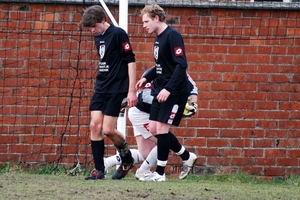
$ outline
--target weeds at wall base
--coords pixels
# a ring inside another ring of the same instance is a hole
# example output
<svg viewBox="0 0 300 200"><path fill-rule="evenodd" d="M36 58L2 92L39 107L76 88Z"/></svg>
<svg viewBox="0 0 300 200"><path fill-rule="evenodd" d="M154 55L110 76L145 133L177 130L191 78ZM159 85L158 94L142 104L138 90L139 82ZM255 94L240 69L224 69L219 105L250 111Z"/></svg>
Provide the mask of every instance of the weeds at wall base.
<svg viewBox="0 0 300 200"><path fill-rule="evenodd" d="M243 173L235 173L237 174L207 175L202 175L190 174L186 179L190 181L201 182L222 182L233 183L254 184L277 184L299 186L300 184L300 175L293 175L282 177L268 177L251 175ZM36 164L36 165L21 163L6 163L0 166L0 174L9 173L25 173L29 174L54 175L80 176L86 176L90 171L90 169L82 169L75 166L72 168L68 168L55 164ZM128 176L134 176L134 173L129 173ZM115 170L111 170L108 174L112 174Z"/></svg>

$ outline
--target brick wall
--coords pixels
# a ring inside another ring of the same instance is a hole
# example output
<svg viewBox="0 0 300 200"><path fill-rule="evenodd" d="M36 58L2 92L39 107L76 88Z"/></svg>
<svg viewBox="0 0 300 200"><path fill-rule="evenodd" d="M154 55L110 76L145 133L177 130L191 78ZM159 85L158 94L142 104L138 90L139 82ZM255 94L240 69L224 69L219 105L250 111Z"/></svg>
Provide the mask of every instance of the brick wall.
<svg viewBox="0 0 300 200"><path fill-rule="evenodd" d="M166 8L168 23L179 30L184 36L189 64L188 71L196 82L199 89L198 112L191 119L182 121L181 127L171 129L185 147L199 156L194 172L200 174L229 173L243 172L263 176L281 176L300 173L299 161L300 109L300 60L299 51L300 45L299 12L286 10L247 10L212 8L173 8ZM91 33L85 29L81 30L78 25L83 7L79 5L24 4L2 3L0 7L0 58L0 89L1 95L0 124L0 162L42 163L56 163L70 165L79 160L84 166L91 166L92 158L89 143L89 119L88 104L93 91L94 79L98 60ZM152 44L154 36L143 32L139 15L140 7L129 7L129 25L128 30L137 59L138 77L147 68L153 65ZM168 173L177 173L181 164L180 158L171 154L168 164ZM128 142L135 148L135 140L128 120ZM105 139L107 146L106 156L116 153L110 141ZM118 16L118 6L109 6L113 15Z"/></svg>

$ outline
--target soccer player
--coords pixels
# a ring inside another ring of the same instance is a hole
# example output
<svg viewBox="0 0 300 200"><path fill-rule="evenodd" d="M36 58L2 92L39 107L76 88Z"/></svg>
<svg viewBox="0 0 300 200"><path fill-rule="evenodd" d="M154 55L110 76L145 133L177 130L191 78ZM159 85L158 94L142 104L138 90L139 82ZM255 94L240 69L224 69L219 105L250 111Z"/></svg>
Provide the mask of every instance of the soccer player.
<svg viewBox="0 0 300 200"><path fill-rule="evenodd" d="M122 29L106 22L106 14L103 8L97 4L86 9L83 14L80 24L84 27L89 27L93 35L98 54L100 59L98 69L98 73L96 78L95 91L91 100L89 108L91 112L90 131L91 146L95 167L85 179L88 180L105 179L104 154L104 139L102 133L112 141L122 159L122 163L113 175L112 179L120 179L124 177L132 167L133 159L129 150L128 145L121 133L116 128L117 119L123 98L127 98L128 107L136 106L137 100L135 87L136 79L136 68L135 57L127 33Z"/></svg>
<svg viewBox="0 0 300 200"><path fill-rule="evenodd" d="M154 96L151 107L149 121L149 131L157 137L157 164L156 169L152 176L147 176L146 181L161 182L166 180L164 171L167 164L168 157L171 144L170 134L169 130L171 125L178 126L180 123L190 91L189 86L189 82L186 74L186 70L188 66L185 52L185 48L182 36L179 32L166 24L165 19L165 12L160 6L156 4L146 5L141 11L141 15L144 29L149 33L155 33L156 35L153 49L155 64L155 68L152 72L147 74L137 82L136 89L140 89L148 82L153 81L152 95Z"/></svg>
<svg viewBox="0 0 300 200"><path fill-rule="evenodd" d="M152 175L151 168L156 165L157 157L157 150L156 146L157 140L148 130L149 120L149 116L151 105L153 98L151 94L152 83L147 83L143 89L139 92L138 97L138 102L136 106L129 108L128 113L128 117L132 124L137 144L138 149L130 149L131 152L134 159L134 164L143 161L142 165L140 167L135 174L136 178L144 182L145 177ZM183 165L182 170L179 176L180 180L186 178L192 168L194 164L198 157L193 153L188 151L182 146L174 135L170 132L171 146L171 150L181 157L183 161ZM198 89L195 83L189 75L188 75L190 83L192 88L186 108L187 111L184 116L186 117L190 117L196 113L197 109L197 101ZM104 159L106 170L116 165L120 164L121 160L118 155L114 155ZM144 74L147 74L151 69L150 67Z"/></svg>

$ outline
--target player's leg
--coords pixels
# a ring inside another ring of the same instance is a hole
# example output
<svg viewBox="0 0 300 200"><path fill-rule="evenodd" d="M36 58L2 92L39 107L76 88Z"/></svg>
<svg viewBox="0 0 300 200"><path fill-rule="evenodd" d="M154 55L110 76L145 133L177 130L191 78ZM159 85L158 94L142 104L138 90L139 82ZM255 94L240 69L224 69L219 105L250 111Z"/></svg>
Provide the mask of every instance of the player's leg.
<svg viewBox="0 0 300 200"><path fill-rule="evenodd" d="M171 141L171 145L170 149L176 153L176 155L179 155L183 161L182 171L180 172L179 179L183 179L187 177L197 159L197 158L196 154L187 151L184 146L181 145L176 137L173 133L169 132L169 136ZM136 176L139 180L141 177L141 181L143 176L147 176L151 175L149 172L152 167L156 165L157 161L157 147L154 147L150 152L139 168L137 174L136 172Z"/></svg>
<svg viewBox="0 0 300 200"><path fill-rule="evenodd" d="M153 178L152 176L151 181L158 182L164 181L166 180L164 171L167 164L168 157L171 145L169 136L168 135L169 130L170 126L169 124L160 122L156 122L157 134L156 136L157 140L157 165L154 173L153 174Z"/></svg>
<svg viewBox="0 0 300 200"><path fill-rule="evenodd" d="M156 140L154 136L150 133L148 128L149 124L149 114L140 110L136 107L132 107L128 109L128 117L133 127L134 136L136 140L139 152L140 152L143 158L146 158L149 153L154 146L156 145Z"/></svg>
<svg viewBox="0 0 300 200"><path fill-rule="evenodd" d="M91 173L86 177L85 178L86 180L105 179L104 166L104 162L103 158L104 154L104 140L102 134L103 114L101 110L102 110L101 103L103 99L101 95L95 93L92 98L91 101L89 109L91 111L90 132L91 146L93 157L95 169L93 169Z"/></svg>
<svg viewBox="0 0 300 200"><path fill-rule="evenodd" d="M115 179L119 179L124 178L133 165L133 159L130 151L128 145L123 136L115 127L117 121L117 117L113 117L104 115L104 121L105 127L103 127L103 131L104 135L105 135L110 138L110 139L114 144L114 145L118 151L120 157L122 162L117 171L113 174L112 178Z"/></svg>
<svg viewBox="0 0 300 200"><path fill-rule="evenodd" d="M154 181L156 182L161 181L165 181L165 177L164 170L167 163L168 156L170 148L170 141L168 135L170 125L166 123L170 117L170 116L174 103L170 102L167 104L163 103L159 103L155 97L152 102L149 120L149 130L152 134L156 136L157 140L157 165L155 171L152 176L148 176L142 177L138 180L145 181Z"/></svg>
<svg viewBox="0 0 300 200"><path fill-rule="evenodd" d="M106 99L106 105L103 110L104 117L103 120L103 134L107 136L113 143L116 148L117 149L122 161L122 163L112 177L114 179L120 179L126 176L126 175L133 165L133 159L127 143L125 140L124 136L116 129L117 120L123 99L128 95L125 93L119 93L117 94L107 94Z"/></svg>
<svg viewBox="0 0 300 200"><path fill-rule="evenodd" d="M157 140L154 136L150 136L152 137L146 139L142 136L140 136L142 135L134 137L136 138L136 139L138 150L144 159L147 157L150 152L156 145L156 140Z"/></svg>
<svg viewBox="0 0 300 200"><path fill-rule="evenodd" d="M156 166L157 162L157 146L155 146L150 152L146 158L142 163L138 169L135 174L135 177L139 180L143 181L147 177L149 177L153 175L151 171L150 171L152 167Z"/></svg>
<svg viewBox="0 0 300 200"><path fill-rule="evenodd" d="M197 158L196 154L187 151L184 146L181 145L176 137L173 133L169 132L169 135L171 143L171 150L175 152L177 156L178 155L179 155L183 161L182 171L180 172L179 179L183 179L187 177L191 170L193 166L197 159Z"/></svg>
<svg viewBox="0 0 300 200"><path fill-rule="evenodd" d="M140 153L142 150L144 157L145 155L145 159L141 165L137 170L135 174L135 177L138 179L143 176L148 175L153 173L150 171L151 167L156 165L157 161L157 150L156 145L157 141L156 137L152 136L146 139L140 136L137 136L136 138L138 146ZM146 147L145 148L145 149L142 148Z"/></svg>
<svg viewBox="0 0 300 200"><path fill-rule="evenodd" d="M153 181L157 182L161 181L165 181L165 175L164 171L167 164L168 157L171 146L171 141L169 135L169 131L170 125L178 126L181 120L187 99L188 95L184 95L180 96L169 96L166 102L160 104L156 99L153 100L151 108L149 127L151 133L156 132L157 134L156 136L158 140L157 143L157 166L152 178L144 181Z"/></svg>
<svg viewBox="0 0 300 200"><path fill-rule="evenodd" d="M105 172L107 172L113 167L117 165L121 165L122 164L122 160L118 153L114 155L104 158ZM137 164L137 163L145 161L144 160L144 159L140 153L137 149L130 149L132 157L134 161L133 160L133 165Z"/></svg>
<svg viewBox="0 0 300 200"><path fill-rule="evenodd" d="M157 140L149 131L149 113L140 110L136 107L132 107L128 109L128 117L133 127L134 136L135 136L138 148L138 150L144 159L145 159L156 144ZM139 178L140 174L141 174L145 173L143 172L145 171L137 169L136 173L136 177ZM155 164L156 162L156 157L155 159Z"/></svg>

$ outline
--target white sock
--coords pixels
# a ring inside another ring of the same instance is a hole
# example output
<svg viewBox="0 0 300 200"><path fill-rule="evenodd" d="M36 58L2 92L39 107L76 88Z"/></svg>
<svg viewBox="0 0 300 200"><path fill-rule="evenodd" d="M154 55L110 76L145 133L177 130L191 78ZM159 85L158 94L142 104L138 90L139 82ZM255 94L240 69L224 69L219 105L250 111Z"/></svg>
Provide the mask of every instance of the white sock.
<svg viewBox="0 0 300 200"><path fill-rule="evenodd" d="M139 169L139 173L144 173L148 171L154 166L157 164L157 146L155 146L150 152L146 159L144 160Z"/></svg>
<svg viewBox="0 0 300 200"><path fill-rule="evenodd" d="M109 170L112 166L113 167L117 165L120 165L122 162L121 157L117 154L109 157L104 158L104 160L105 170ZM139 151L136 149L130 149L132 156L134 160L134 164L136 164L136 163L144 161L144 159L141 155Z"/></svg>
<svg viewBox="0 0 300 200"><path fill-rule="evenodd" d="M133 162L134 165L140 162L144 161L144 159L140 153L137 149L130 149L132 156L134 160L134 164Z"/></svg>
<svg viewBox="0 0 300 200"><path fill-rule="evenodd" d="M113 167L117 165L120 165L122 162L121 157L117 154L109 157L105 157L104 160L104 162L105 170L109 170L112 166Z"/></svg>
<svg viewBox="0 0 300 200"><path fill-rule="evenodd" d="M179 152L175 152L177 156L178 155L182 155L184 153L185 149L185 148L186 147L182 146L180 151Z"/></svg>

